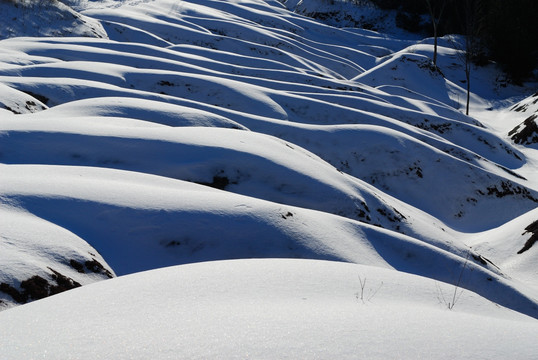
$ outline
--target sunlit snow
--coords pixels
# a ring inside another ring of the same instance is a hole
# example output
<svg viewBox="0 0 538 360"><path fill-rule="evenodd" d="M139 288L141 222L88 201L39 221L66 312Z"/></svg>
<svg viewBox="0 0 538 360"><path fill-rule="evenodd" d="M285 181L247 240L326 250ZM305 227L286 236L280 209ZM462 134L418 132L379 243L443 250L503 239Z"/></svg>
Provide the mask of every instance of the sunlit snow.
<svg viewBox="0 0 538 360"><path fill-rule="evenodd" d="M536 84L511 85L494 64L473 68L470 116L465 116L465 75L453 44L462 39L454 35L439 39L438 68L431 63L432 39L417 39L392 27L390 15L378 25L392 34L352 28L336 28L307 17L320 4L316 1L286 2L255 0L152 0L148 1L68 1L61 3L0 2L0 16L12 20L0 26L0 287L0 358L174 359L181 358L437 358L530 359L537 354L538 283L537 278L538 133ZM357 6L367 19L379 19L379 10Z"/></svg>

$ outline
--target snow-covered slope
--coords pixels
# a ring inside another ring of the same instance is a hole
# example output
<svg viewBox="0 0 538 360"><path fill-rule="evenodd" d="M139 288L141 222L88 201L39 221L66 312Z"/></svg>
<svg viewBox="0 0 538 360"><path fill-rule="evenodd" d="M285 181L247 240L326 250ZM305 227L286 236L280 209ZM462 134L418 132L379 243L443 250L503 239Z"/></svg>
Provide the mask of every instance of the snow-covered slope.
<svg viewBox="0 0 538 360"><path fill-rule="evenodd" d="M2 0L0 3L0 16L3 20L2 26L0 26L0 38L23 36L79 36L105 38L108 36L98 20L82 15L74 10L64 2L53 0Z"/></svg>
<svg viewBox="0 0 538 360"><path fill-rule="evenodd" d="M527 116L524 121L513 128L508 134L514 142L532 147L536 149L538 142L538 92L514 105L511 109L512 111L521 113Z"/></svg>
<svg viewBox="0 0 538 360"><path fill-rule="evenodd" d="M68 12L84 23L41 23L26 34L20 19L1 29L0 54L0 261L0 309L40 298L29 293L31 285L38 282L43 296L111 277L180 264L207 262L198 269L207 274L215 260L254 258L294 258L339 261L367 265L368 278L393 277L421 290L400 304L387 305L387 312L416 311L438 280L445 295L452 289L466 289L464 294L489 300L538 319L538 290L535 242L538 198L538 156L531 131L537 108L531 87L498 86L499 72L493 65L473 70L471 116L462 114L463 74L453 37L440 38L438 68L431 63L432 39L416 41L360 29L334 28L291 12L278 1L157 0L153 1L84 1L46 6ZM48 305L87 295L68 295L1 313L0 324L9 317L9 324ZM497 329L506 325L496 314L527 327L526 317L489 309L480 313ZM194 268L180 267L133 277L131 287ZM297 261L289 270L296 279L324 262ZM450 318L448 294L440 307L429 315ZM475 315L457 316L463 328L475 330ZM13 18L22 7L3 1L0 8ZM112 290L114 285L96 285L96 298ZM343 357L353 357L347 344L341 344ZM530 324L521 341L524 346L533 328ZM405 317L395 328L397 332L410 319ZM501 349L486 341L480 348ZM152 298L149 302L160 309L165 305ZM482 305L472 305L468 312L480 311ZM281 309L273 309L270 316L278 318ZM377 309L367 316L378 316L384 309ZM423 276L422 281L401 272Z"/></svg>
<svg viewBox="0 0 538 360"><path fill-rule="evenodd" d="M0 261L2 268L0 275L0 306L5 307L14 302L19 303L35 300L96 281L110 278L114 276L114 272L96 251L85 241L64 228L28 213L2 203L0 210Z"/></svg>
<svg viewBox="0 0 538 360"><path fill-rule="evenodd" d="M213 262L179 266L131 275L91 285L4 312L0 316L0 353L6 358L38 359L44 354L50 359L93 359L97 358L130 359L224 358L229 359L259 358L270 359L296 358L381 359L393 358L406 359L428 358L443 359L465 358L488 359L532 359L538 350L536 339L538 324L535 320L507 310L469 292L462 293L452 311L447 311L444 299L451 298L453 290L450 286L424 278L395 271L361 265L309 260L283 260L265 259ZM28 328L35 341L28 341Z"/></svg>

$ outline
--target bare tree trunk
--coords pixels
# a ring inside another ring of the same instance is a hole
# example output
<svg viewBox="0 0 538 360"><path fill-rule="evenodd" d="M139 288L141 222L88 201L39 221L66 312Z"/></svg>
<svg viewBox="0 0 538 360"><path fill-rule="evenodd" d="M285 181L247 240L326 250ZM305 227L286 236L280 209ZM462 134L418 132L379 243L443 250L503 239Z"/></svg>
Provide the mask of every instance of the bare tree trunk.
<svg viewBox="0 0 538 360"><path fill-rule="evenodd" d="M465 115L469 116L469 103L471 99L471 67L469 63L469 68L465 70L465 77L467 81L467 105L465 108Z"/></svg>
<svg viewBox="0 0 538 360"><path fill-rule="evenodd" d="M434 65L438 66L437 65L437 47L438 39L437 30L437 26L434 22L434 48L433 61Z"/></svg>
<svg viewBox="0 0 538 360"><path fill-rule="evenodd" d="M440 1L437 3L432 5L432 0L425 0L427 5L430 16L432 22L434 37L434 48L433 61L434 65L437 65L437 56L438 34L438 26L444 10L446 4L446 0Z"/></svg>
<svg viewBox="0 0 538 360"><path fill-rule="evenodd" d="M470 93L471 81L470 77L472 68L472 63L473 59L477 54L479 50L478 35L481 29L480 28L483 15L483 11L481 0L466 0L463 7L464 15L465 46L464 53L465 70L467 89L466 115L469 115Z"/></svg>

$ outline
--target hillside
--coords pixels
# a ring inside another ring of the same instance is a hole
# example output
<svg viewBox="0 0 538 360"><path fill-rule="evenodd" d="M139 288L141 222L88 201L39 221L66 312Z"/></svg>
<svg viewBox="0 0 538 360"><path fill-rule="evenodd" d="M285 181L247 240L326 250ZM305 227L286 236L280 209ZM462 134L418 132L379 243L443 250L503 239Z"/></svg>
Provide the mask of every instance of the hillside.
<svg viewBox="0 0 538 360"><path fill-rule="evenodd" d="M391 35L358 28L337 28L290 11L296 6L275 1L156 0L0 3L0 15L14 20L0 30L0 264L0 328L10 335L0 341L0 358L36 358L48 350L52 358L80 358L67 344L79 346L85 357L130 358L159 353L156 358L239 356L238 347L255 357L294 358L355 357L359 346L347 335L329 346L322 338L321 323L331 331L365 332L378 339L365 349L370 358L389 358L405 342L404 358L420 357L410 343L438 353L461 343L461 351L437 358L466 356L477 351L487 358L503 358L517 344L513 357L525 360L538 351L534 338L538 308L537 266L538 174L536 84L510 85L494 64L472 69L471 116L464 115L465 75L454 43L462 39L451 35L439 40L438 68L431 63L432 39L415 39L390 27ZM164 319L182 323L185 333L175 346L167 341L178 330L172 327L153 332ZM411 322L410 332L382 351L377 349L388 325L393 333L405 332ZM39 343L21 353L28 320L35 317L32 328ZM159 318L142 326L152 335L140 343L140 332L129 327L142 316ZM127 350L97 344L117 331ZM521 336L497 341L495 334L517 328ZM368 301L358 295L363 276L368 278ZM303 308L301 299L314 294L322 299ZM245 328L250 318L254 332L233 333L230 329ZM452 326L448 340L433 345L433 341ZM362 317L380 323L370 328L357 324ZM438 332L426 334L421 330L435 320ZM481 342L464 339L461 333L479 333ZM54 340L41 336L62 327ZM287 340L279 330L294 329ZM197 315L181 318L193 306ZM215 339L207 350L203 345L206 338ZM311 338L299 335L311 327ZM379 15L370 8L364 16ZM269 322L267 335L260 329Z"/></svg>

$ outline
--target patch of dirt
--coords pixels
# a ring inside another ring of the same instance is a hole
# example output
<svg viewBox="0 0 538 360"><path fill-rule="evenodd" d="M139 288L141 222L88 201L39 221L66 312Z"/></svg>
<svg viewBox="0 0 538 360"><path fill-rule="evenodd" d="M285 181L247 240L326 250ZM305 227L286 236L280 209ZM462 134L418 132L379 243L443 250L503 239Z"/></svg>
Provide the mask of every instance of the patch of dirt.
<svg viewBox="0 0 538 360"><path fill-rule="evenodd" d="M293 217L293 213L292 213L288 211L286 214L282 214L281 217L284 219L286 219L290 217Z"/></svg>
<svg viewBox="0 0 538 360"><path fill-rule="evenodd" d="M62 292L68 290L81 286L81 284L68 277L67 277L56 271L51 268L48 269L53 272L52 279L56 281L57 285L51 285L50 287L49 294L44 296L57 294Z"/></svg>
<svg viewBox="0 0 538 360"><path fill-rule="evenodd" d="M36 102L29 100L27 102L26 100L25 107L26 109L33 113L37 111L44 110L47 108L45 107L36 103Z"/></svg>
<svg viewBox="0 0 538 360"><path fill-rule="evenodd" d="M0 291L5 293L11 296L15 302L21 303L25 303L27 302L27 298L28 297L23 294L22 294L16 289L12 286L6 283L0 283Z"/></svg>
<svg viewBox="0 0 538 360"><path fill-rule="evenodd" d="M208 186L222 190L224 190L230 183L229 177L216 175L213 178L212 182L198 182L198 184Z"/></svg>
<svg viewBox="0 0 538 360"><path fill-rule="evenodd" d="M521 234L524 235L527 233L532 233L531 237L527 240L522 249L517 252L517 254L521 254L526 251L530 249L538 240L538 219L524 229L526 231Z"/></svg>
<svg viewBox="0 0 538 360"><path fill-rule="evenodd" d="M431 132L435 132L439 134L443 134L447 132L451 131L452 124L447 122L448 123L440 123L436 124L432 123L427 119L423 119L425 121L417 124L410 124L422 129Z"/></svg>
<svg viewBox="0 0 538 360"><path fill-rule="evenodd" d="M94 273L105 274L108 278L112 278L113 276L111 272L105 268L104 267L101 263L94 259L90 260L87 260L84 265L90 271Z"/></svg>
<svg viewBox="0 0 538 360"><path fill-rule="evenodd" d="M161 80L158 84L161 86L174 86L176 85L166 80Z"/></svg>
<svg viewBox="0 0 538 360"><path fill-rule="evenodd" d="M19 114L23 114L22 113L11 108L7 106L3 106L3 108L17 115Z"/></svg>
<svg viewBox="0 0 538 360"><path fill-rule="evenodd" d="M440 68L433 63L433 61L429 60L423 60L411 58L404 56L399 60L402 62L408 61L411 62L416 63L419 68L429 71L431 76L439 75L444 78L445 77Z"/></svg>
<svg viewBox="0 0 538 360"><path fill-rule="evenodd" d="M51 286L47 280L37 275L36 275L22 282L20 286L23 291L22 292L23 296L28 300L36 300L44 298L49 295Z"/></svg>
<svg viewBox="0 0 538 360"><path fill-rule="evenodd" d="M500 188L499 190L498 185L487 187L487 195L495 195L498 199L507 196L517 196L528 199L534 202L538 203L538 199L533 196L528 189L518 185L514 185L511 181L501 181ZM484 192L479 191L480 195L484 195Z"/></svg>
<svg viewBox="0 0 538 360"><path fill-rule="evenodd" d="M406 217L395 209L393 207L393 214L388 213L385 209L379 208L375 210L380 214L386 218L391 222L401 222L406 219Z"/></svg>
<svg viewBox="0 0 538 360"><path fill-rule="evenodd" d="M0 291L10 295L15 302L22 304L33 300L37 300L81 286L81 284L66 276L51 268L47 268L52 272L50 281L38 275L35 275L21 282L19 290L7 283L0 283Z"/></svg>
<svg viewBox="0 0 538 360"><path fill-rule="evenodd" d="M71 259L69 263L71 267L72 267L80 273L86 273L90 272L100 274L105 274L109 279L113 277L112 273L108 270L99 262L94 258L91 260L85 260L84 264L76 260Z"/></svg>
<svg viewBox="0 0 538 360"><path fill-rule="evenodd" d="M164 240L160 242L166 247L172 247L181 246L181 241L177 240Z"/></svg>
<svg viewBox="0 0 538 360"><path fill-rule="evenodd" d="M537 122L538 118L538 114L533 114L509 132L508 134L515 143L523 145L529 145L538 143L538 124Z"/></svg>
<svg viewBox="0 0 538 360"><path fill-rule="evenodd" d="M71 259L70 262L70 266L72 267L80 273L85 273L83 264L73 259Z"/></svg>
<svg viewBox="0 0 538 360"><path fill-rule="evenodd" d="M361 201L360 202L361 207L357 207L356 213L359 219L368 223L371 221L371 218L369 214L370 212L370 210L365 202Z"/></svg>

